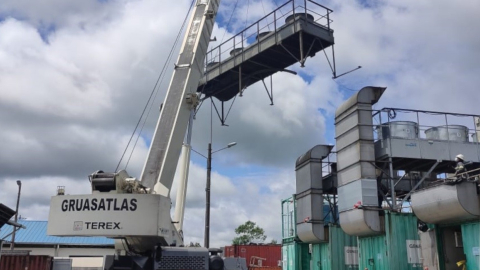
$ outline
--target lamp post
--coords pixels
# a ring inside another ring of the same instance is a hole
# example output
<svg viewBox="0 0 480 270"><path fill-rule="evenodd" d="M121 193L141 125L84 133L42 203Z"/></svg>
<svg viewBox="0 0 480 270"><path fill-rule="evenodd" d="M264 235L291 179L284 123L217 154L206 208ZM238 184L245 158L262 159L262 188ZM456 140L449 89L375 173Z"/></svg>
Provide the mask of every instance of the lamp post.
<svg viewBox="0 0 480 270"><path fill-rule="evenodd" d="M17 223L18 215L18 211L20 198L21 190L21 182L22 181L18 180L16 182L18 186L18 193L17 197L15 218L14 219L15 223ZM16 228L13 228L12 238L10 248L12 250L14 250L14 244L15 240Z"/></svg>
<svg viewBox="0 0 480 270"><path fill-rule="evenodd" d="M212 152L212 150L211 143L208 144L207 167L207 172L206 189L206 203L205 226L204 243L204 247L209 248L209 244L210 224L210 198L211 176L211 168L212 154L228 148L230 148L236 145L238 143L234 142L231 142L225 147L218 150Z"/></svg>

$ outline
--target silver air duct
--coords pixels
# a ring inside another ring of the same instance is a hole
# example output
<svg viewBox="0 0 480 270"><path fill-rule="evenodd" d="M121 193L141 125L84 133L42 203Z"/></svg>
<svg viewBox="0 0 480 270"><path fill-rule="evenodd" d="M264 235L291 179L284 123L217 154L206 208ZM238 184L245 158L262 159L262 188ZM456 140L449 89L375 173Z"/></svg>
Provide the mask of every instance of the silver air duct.
<svg viewBox="0 0 480 270"><path fill-rule="evenodd" d="M359 209L363 206L369 206L378 207L378 199L376 179L376 170L372 163L376 162L375 161L373 130L372 107L380 98L386 88L380 87L364 87L340 106L336 111L335 120L336 142L337 151L338 187L338 196L339 218L341 227L347 234L359 236L366 236L380 233L383 229L380 220L378 212L373 210Z"/></svg>
<svg viewBox="0 0 480 270"><path fill-rule="evenodd" d="M412 194L411 203L415 215L421 220L428 223L441 223L456 222L470 220L478 220L480 217L480 198L477 193L477 183L465 182L455 185L440 185L432 188L420 190Z"/></svg>
<svg viewBox="0 0 480 270"><path fill-rule="evenodd" d="M325 145L317 145L298 158L296 162L296 193L295 198L297 202L297 211L296 224L297 234L300 240L306 243L318 243L327 241L327 236L324 230L323 198L322 181L322 160L329 155L333 146Z"/></svg>

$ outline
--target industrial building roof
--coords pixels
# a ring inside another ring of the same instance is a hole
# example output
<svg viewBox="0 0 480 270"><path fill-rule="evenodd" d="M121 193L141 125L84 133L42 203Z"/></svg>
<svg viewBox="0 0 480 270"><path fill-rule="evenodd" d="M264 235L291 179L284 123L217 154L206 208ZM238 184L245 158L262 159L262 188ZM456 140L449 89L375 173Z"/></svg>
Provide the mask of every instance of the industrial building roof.
<svg viewBox="0 0 480 270"><path fill-rule="evenodd" d="M44 244L67 245L82 245L97 246L114 245L114 240L104 237L63 237L51 236L47 235L47 221L39 221L21 220L18 222L26 227L26 229L20 229L16 232L15 241L16 244ZM12 232L12 226L5 225L0 231L0 239L2 239L8 235ZM11 236L7 236L4 240L9 242L11 240Z"/></svg>

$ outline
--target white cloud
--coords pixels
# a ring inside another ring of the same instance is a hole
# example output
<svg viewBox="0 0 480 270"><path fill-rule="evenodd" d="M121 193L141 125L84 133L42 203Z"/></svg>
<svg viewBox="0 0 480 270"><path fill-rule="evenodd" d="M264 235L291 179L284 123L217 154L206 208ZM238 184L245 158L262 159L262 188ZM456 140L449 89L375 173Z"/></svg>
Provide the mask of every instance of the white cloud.
<svg viewBox="0 0 480 270"><path fill-rule="evenodd" d="M229 245L235 236L234 229L248 220L255 222L264 229L269 241L272 239L281 240L281 209L280 204L281 200L291 196L295 192L294 175L293 170L281 170L276 173L262 175L260 180L258 176L248 177L241 176L230 179L214 173L212 177L210 236L210 246L218 246ZM206 173L205 169L194 164L191 167L189 183L187 194L187 209L185 213L185 222L184 229L186 242L199 242L203 245L205 205L205 185Z"/></svg>
<svg viewBox="0 0 480 270"><path fill-rule="evenodd" d="M25 178L21 179L21 193L19 207L19 214L24 218L31 220L46 220L48 216L50 197L56 195L57 186L65 186L66 194L87 194L91 191L88 179L76 179L51 176L44 176L36 178ZM2 198L1 204L2 203L13 209L15 208L18 192L17 179L6 178L1 180L0 198Z"/></svg>

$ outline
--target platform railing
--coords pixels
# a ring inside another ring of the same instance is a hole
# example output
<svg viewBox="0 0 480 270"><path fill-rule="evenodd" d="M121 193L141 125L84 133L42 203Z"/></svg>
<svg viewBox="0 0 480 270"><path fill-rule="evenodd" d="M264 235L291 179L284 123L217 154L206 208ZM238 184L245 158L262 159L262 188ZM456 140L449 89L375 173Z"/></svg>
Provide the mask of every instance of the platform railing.
<svg viewBox="0 0 480 270"><path fill-rule="evenodd" d="M391 123L398 121L407 121L416 123L416 134L415 139L421 139L438 140L434 138L427 138L425 131L437 128L445 128L448 133L453 132L457 126L465 126L467 131L466 134L467 140L464 142L478 143L477 133L478 135L480 132L480 120L480 115L473 115L467 114L418 110L395 108L382 108L384 109L372 111L374 126L373 124L374 134L374 140L379 140L379 131L383 128L389 128ZM447 136L447 138L439 140L445 141L456 141Z"/></svg>
<svg viewBox="0 0 480 270"><path fill-rule="evenodd" d="M293 197L284 200L282 200L282 242L290 242L294 240L296 236L296 226L295 205L295 201Z"/></svg>
<svg viewBox="0 0 480 270"><path fill-rule="evenodd" d="M280 6L276 9L255 22L224 42L208 51L205 60L205 65L207 73L210 68L219 66L221 73L221 66L223 61L233 55L238 54L242 56L241 61L245 61L244 56L241 52L243 49L256 43L260 46L260 40L264 35L275 34L275 39L277 39L276 32L285 25L285 19L289 16L293 15L293 22L305 19L294 15L299 14L309 14L315 17L313 20L316 24L326 28L327 30L331 31L330 27L332 22L330 18L330 14L332 10L311 0L290 0Z"/></svg>

